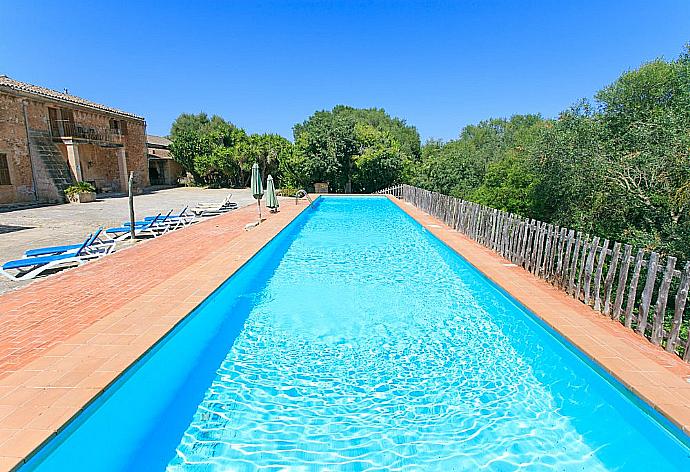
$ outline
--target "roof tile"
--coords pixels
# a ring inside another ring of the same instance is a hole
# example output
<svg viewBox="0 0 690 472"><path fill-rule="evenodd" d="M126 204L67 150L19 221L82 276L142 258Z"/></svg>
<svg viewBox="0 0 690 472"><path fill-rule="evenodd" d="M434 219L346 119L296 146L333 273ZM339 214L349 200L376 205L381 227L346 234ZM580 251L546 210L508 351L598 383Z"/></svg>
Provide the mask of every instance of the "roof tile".
<svg viewBox="0 0 690 472"><path fill-rule="evenodd" d="M40 96L46 98L87 107L120 115L135 119L144 121L143 117L114 108L105 106L82 98L65 93L15 80L5 75L0 75L0 88L6 88L17 91Z"/></svg>

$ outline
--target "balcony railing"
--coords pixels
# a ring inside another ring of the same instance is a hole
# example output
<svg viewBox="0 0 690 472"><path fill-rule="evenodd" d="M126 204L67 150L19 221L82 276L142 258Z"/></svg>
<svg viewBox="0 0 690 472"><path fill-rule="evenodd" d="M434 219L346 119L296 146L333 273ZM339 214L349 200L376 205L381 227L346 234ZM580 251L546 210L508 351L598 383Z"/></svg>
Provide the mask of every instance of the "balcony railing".
<svg viewBox="0 0 690 472"><path fill-rule="evenodd" d="M122 143L122 135L119 130L115 130L107 128L101 128L82 124L66 120L53 120L51 123L51 135L54 137L74 138L83 140L94 141L118 144Z"/></svg>

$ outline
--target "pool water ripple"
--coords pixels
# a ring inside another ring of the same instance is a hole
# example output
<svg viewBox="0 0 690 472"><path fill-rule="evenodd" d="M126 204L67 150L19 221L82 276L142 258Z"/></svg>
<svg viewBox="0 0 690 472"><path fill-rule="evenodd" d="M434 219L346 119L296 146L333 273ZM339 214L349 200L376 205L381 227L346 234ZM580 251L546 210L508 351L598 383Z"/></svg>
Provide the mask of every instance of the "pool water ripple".
<svg viewBox="0 0 690 472"><path fill-rule="evenodd" d="M271 275L253 294L246 322L216 374L168 466L168 470L498 470L643 470L650 466L674 466L676 457L648 441L643 418L631 425L621 411L624 399L612 400L604 380L594 380L587 367L574 364L571 355L460 258L423 232L414 222L383 198L363 200L354 205L352 199L328 198L307 221Z"/></svg>

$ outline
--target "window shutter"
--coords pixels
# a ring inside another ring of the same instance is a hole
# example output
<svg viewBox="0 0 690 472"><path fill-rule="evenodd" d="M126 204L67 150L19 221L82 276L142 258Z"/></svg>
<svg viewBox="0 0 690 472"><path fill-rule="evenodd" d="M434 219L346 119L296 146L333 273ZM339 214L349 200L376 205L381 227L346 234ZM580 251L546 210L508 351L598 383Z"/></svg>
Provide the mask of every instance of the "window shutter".
<svg viewBox="0 0 690 472"><path fill-rule="evenodd" d="M73 111L70 109L63 108L62 107L61 112L62 119L68 122L73 124L74 122L74 118Z"/></svg>
<svg viewBox="0 0 690 472"><path fill-rule="evenodd" d="M60 136L58 121L58 110L55 108L48 108L49 116L50 127L52 136Z"/></svg>
<svg viewBox="0 0 690 472"><path fill-rule="evenodd" d="M0 185L11 185L11 182L7 157L5 154L0 154Z"/></svg>

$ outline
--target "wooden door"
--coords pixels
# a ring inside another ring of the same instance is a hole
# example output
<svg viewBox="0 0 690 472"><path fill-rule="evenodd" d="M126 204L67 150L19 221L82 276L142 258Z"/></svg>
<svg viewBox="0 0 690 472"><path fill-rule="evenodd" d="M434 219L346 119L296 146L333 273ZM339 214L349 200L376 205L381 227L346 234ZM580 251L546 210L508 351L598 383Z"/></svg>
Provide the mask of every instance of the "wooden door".
<svg viewBox="0 0 690 472"><path fill-rule="evenodd" d="M65 134L65 136L77 136L76 131L77 131L75 126L74 119L73 110L65 108L61 108L60 111L61 119Z"/></svg>
<svg viewBox="0 0 690 472"><path fill-rule="evenodd" d="M62 132L61 124L59 121L58 110L54 108L48 108L49 116L50 131L52 136L62 136L61 130Z"/></svg>

